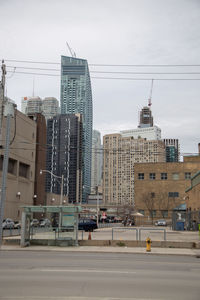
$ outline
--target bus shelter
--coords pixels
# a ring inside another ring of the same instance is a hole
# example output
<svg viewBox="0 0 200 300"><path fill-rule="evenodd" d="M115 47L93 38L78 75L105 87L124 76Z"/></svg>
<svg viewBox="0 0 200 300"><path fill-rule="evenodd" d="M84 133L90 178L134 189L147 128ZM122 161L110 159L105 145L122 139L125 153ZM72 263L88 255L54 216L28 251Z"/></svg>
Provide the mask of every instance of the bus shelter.
<svg viewBox="0 0 200 300"><path fill-rule="evenodd" d="M31 244L40 245L65 246L78 246L78 225L79 215L82 209L81 206L74 205L72 206L24 206L23 209L21 223L21 247L25 247ZM51 220L51 226L43 228L37 227L32 224L33 217L34 213L39 213L47 218Z"/></svg>

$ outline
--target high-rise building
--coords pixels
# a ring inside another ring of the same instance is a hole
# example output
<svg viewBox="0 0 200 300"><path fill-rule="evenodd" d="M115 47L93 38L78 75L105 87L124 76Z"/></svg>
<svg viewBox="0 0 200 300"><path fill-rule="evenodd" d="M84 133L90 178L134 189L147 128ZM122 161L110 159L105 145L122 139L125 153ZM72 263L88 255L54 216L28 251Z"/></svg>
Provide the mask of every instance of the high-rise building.
<svg viewBox="0 0 200 300"><path fill-rule="evenodd" d="M29 97L27 101L25 112L27 115L37 113L42 113L42 99L39 97Z"/></svg>
<svg viewBox="0 0 200 300"><path fill-rule="evenodd" d="M103 142L104 154L103 179L103 200L105 204L124 205L134 205L134 164L142 162L144 163L153 162L165 162L166 160L165 148L164 144L161 140L157 140L135 139L132 137L123 137L119 134L110 134L104 136Z"/></svg>
<svg viewBox="0 0 200 300"><path fill-rule="evenodd" d="M79 114L64 114L62 115L58 115L47 121L47 156L46 167L48 171L59 177L64 176L63 185L63 195L67 197L69 203L77 203L81 202L82 196L82 116ZM46 191L57 194L61 194L61 179L58 185L58 179L49 173L46 173Z"/></svg>
<svg viewBox="0 0 200 300"><path fill-rule="evenodd" d="M180 151L179 140L177 139L163 139L166 149L166 162L178 162L180 158Z"/></svg>
<svg viewBox="0 0 200 300"><path fill-rule="evenodd" d="M100 132L96 130L93 130L92 143L92 159L91 178L91 191L95 192L97 187L101 185L102 173L103 152L102 149L103 151L101 144L101 139Z"/></svg>
<svg viewBox="0 0 200 300"><path fill-rule="evenodd" d="M140 112L140 117L139 124L137 129L133 129L120 131L120 134L124 137L131 137L131 136L136 139L141 138L145 138L148 140L160 140L161 138L161 129L157 126L153 124L153 118L152 113L150 107L144 106Z"/></svg>
<svg viewBox="0 0 200 300"><path fill-rule="evenodd" d="M153 126L153 118L152 113L150 107L146 106L144 107L143 108L140 113L140 122L138 127L140 128L151 127Z"/></svg>
<svg viewBox="0 0 200 300"><path fill-rule="evenodd" d="M57 99L53 97L47 97L43 99L42 104L42 112L45 117L46 121L51 118L58 114L59 112L59 103Z"/></svg>
<svg viewBox="0 0 200 300"><path fill-rule="evenodd" d="M25 114L26 114L26 109L28 101L31 97L22 97L21 100L21 112Z"/></svg>
<svg viewBox="0 0 200 300"><path fill-rule="evenodd" d="M90 78L89 70L87 60L71 57L61 56L61 93L60 97L61 105L61 114L74 114L78 113L82 114L83 118L83 139L82 143L83 147L83 202L86 202L87 197L90 193L91 179L91 160L92 138L92 116L93 112L92 105L92 94Z"/></svg>

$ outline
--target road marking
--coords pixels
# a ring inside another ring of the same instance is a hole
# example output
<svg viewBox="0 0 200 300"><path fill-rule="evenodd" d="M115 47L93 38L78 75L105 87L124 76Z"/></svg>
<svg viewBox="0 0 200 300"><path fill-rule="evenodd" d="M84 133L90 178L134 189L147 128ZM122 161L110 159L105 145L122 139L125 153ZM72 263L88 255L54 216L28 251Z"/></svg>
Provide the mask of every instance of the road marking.
<svg viewBox="0 0 200 300"><path fill-rule="evenodd" d="M106 273L123 274L136 274L136 272L132 271L125 271L109 270L102 270L86 269L80 269L82 270L78 269L35 269L33 270L44 272L78 272L87 273L85 272L90 273Z"/></svg>

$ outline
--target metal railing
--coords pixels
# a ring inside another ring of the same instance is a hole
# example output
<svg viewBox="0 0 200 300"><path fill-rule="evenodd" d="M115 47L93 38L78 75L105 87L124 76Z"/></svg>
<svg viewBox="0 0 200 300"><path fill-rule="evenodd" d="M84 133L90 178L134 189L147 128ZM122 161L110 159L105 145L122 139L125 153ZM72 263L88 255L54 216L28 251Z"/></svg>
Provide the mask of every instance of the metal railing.
<svg viewBox="0 0 200 300"><path fill-rule="evenodd" d="M117 230L115 229L120 230L131 230L136 231L136 239L138 242L138 228L124 227L113 227L112 230L112 241L114 238L114 230Z"/></svg>
<svg viewBox="0 0 200 300"><path fill-rule="evenodd" d="M147 231L163 231L164 233L164 241L166 241L166 229L164 228L141 228L137 229L139 230L139 241L141 241L141 231L144 231L142 230Z"/></svg>

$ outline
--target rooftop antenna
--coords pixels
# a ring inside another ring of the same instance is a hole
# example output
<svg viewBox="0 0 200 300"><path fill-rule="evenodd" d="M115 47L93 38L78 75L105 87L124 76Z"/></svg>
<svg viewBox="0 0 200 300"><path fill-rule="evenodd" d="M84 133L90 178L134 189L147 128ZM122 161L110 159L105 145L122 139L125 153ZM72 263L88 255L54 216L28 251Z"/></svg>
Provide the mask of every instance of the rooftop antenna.
<svg viewBox="0 0 200 300"><path fill-rule="evenodd" d="M73 50L69 45L66 41L67 47L72 57L76 58L76 54Z"/></svg>
<svg viewBox="0 0 200 300"><path fill-rule="evenodd" d="M33 77L33 91L32 95L34 98L34 91L35 81Z"/></svg>
<svg viewBox="0 0 200 300"><path fill-rule="evenodd" d="M148 101L148 105L150 108L152 104L151 100L152 98L153 84L153 78L152 81L151 86L150 95Z"/></svg>

